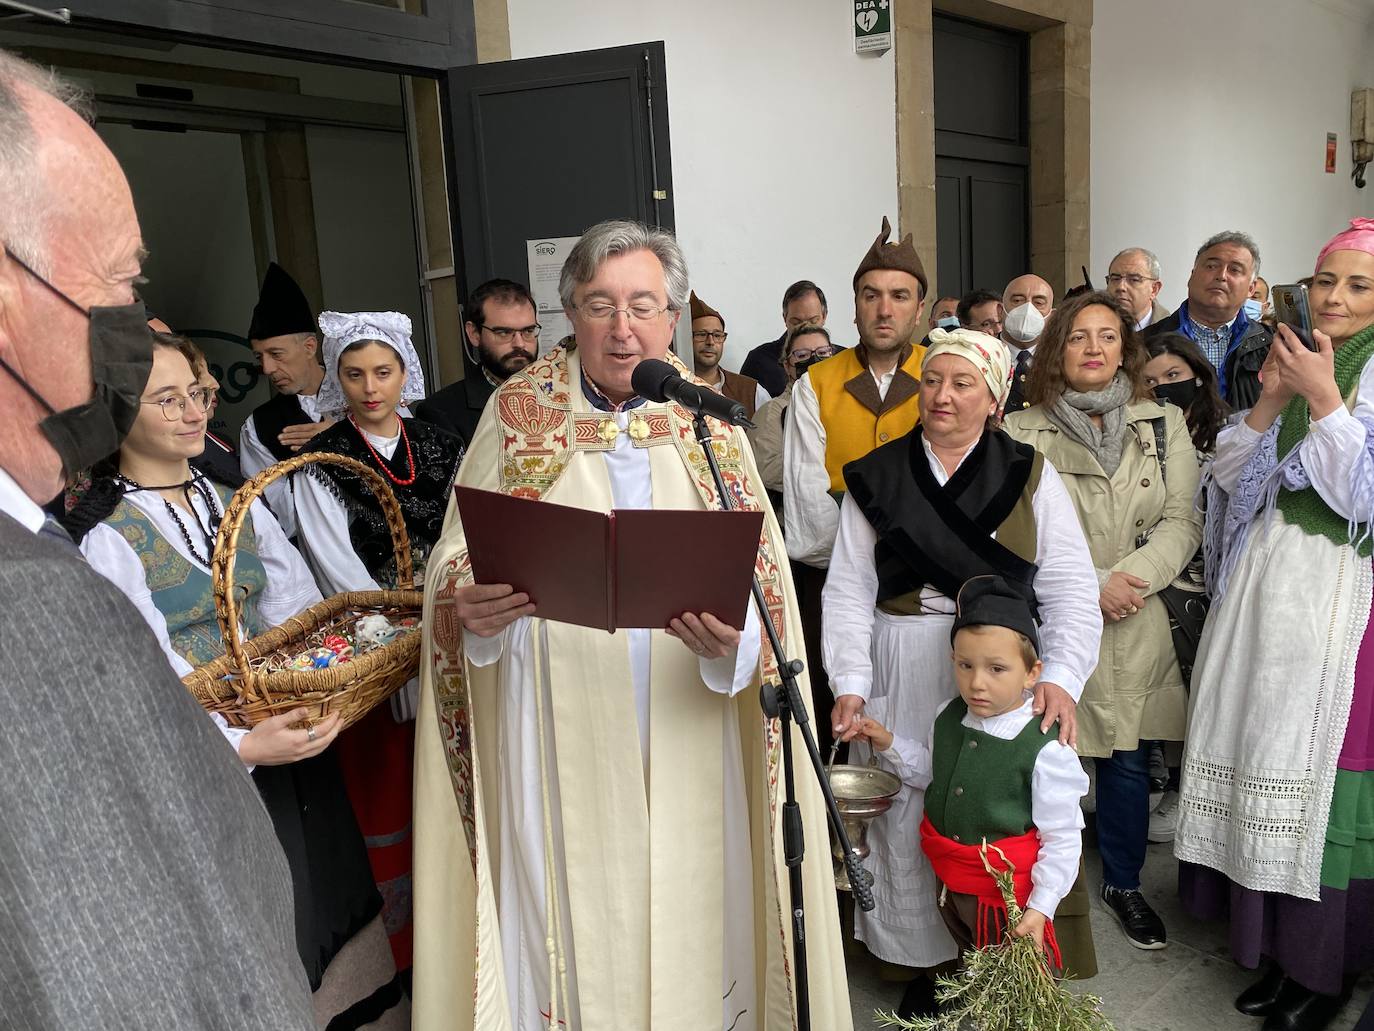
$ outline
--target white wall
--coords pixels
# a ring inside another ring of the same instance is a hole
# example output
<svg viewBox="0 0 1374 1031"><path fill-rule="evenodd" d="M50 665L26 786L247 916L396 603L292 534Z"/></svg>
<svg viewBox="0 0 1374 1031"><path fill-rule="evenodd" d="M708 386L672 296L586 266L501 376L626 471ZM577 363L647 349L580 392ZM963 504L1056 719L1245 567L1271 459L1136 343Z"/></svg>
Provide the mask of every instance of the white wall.
<svg viewBox="0 0 1374 1031"><path fill-rule="evenodd" d="M852 274L879 229L884 213L897 223L894 66L892 54L859 57L853 53L850 4L830 0L640 0L508 0L512 57L520 58L662 40L665 44L676 227L689 263L693 288L725 317L729 334L726 364L736 369L750 348L783 332L780 303L784 289L797 279L814 279L828 295L831 328L841 343L854 343Z"/></svg>
<svg viewBox="0 0 1374 1031"><path fill-rule="evenodd" d="M1163 268L1162 298L1173 308L1186 297L1186 282L1197 246L1215 231L1234 228L1251 233L1261 250L1262 274L1272 284L1310 275L1320 246L1353 217L1374 214L1374 183L1357 191L1350 180L1349 94L1357 86L1374 87L1374 5L1366 0L1154 0L1148 3L1101 0L1095 4L1092 44L1092 275L1100 283L1111 257L1125 246L1144 245L1159 254ZM1324 173L1326 133L1338 135L1336 173Z"/></svg>

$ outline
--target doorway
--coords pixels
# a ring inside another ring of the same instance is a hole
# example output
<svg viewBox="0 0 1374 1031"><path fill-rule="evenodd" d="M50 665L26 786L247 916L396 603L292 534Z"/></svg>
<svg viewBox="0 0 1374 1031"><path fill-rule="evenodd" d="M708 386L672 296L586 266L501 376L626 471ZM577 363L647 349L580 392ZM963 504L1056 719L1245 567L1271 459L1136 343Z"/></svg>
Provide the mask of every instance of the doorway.
<svg viewBox="0 0 1374 1031"><path fill-rule="evenodd" d="M959 296L983 287L1000 295L1009 280L1029 270L1029 130L1027 112L1027 37L1022 34L936 14L933 21L938 282L941 294Z"/></svg>

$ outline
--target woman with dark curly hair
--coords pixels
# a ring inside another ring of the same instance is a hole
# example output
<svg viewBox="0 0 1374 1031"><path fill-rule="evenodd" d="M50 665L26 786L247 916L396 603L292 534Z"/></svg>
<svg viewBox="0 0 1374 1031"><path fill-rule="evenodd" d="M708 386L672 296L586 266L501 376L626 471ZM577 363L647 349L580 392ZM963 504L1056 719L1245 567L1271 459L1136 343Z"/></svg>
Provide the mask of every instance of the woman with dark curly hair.
<svg viewBox="0 0 1374 1031"><path fill-rule="evenodd" d="M1131 316L1107 293L1091 291L1057 308L1041 338L1026 390L1033 407L1008 417L1006 428L1010 436L1033 445L1058 470L1073 501L1096 567L1104 625L1097 667L1077 704L1078 751L1096 759L1098 840L1103 863L1102 898L1136 948L1159 949L1166 945L1165 927L1139 891L1149 820L1148 742L1183 740L1186 695L1161 591L1177 577L1197 551L1203 530L1194 502L1199 476L1194 445L1181 409L1154 399L1144 374L1148 356Z"/></svg>

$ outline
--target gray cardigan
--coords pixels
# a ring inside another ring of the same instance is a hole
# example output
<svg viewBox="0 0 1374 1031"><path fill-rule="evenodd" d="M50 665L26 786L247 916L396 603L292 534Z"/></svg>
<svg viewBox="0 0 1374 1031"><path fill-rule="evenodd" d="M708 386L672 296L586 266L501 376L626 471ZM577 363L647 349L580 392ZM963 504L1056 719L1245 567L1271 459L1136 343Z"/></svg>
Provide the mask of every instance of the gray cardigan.
<svg viewBox="0 0 1374 1031"><path fill-rule="evenodd" d="M32 533L0 512L0 1028L45 1029L314 1029L311 998L295 946L291 877L270 821L247 771L214 725L175 677L148 627L120 591L88 567L74 549Z"/></svg>

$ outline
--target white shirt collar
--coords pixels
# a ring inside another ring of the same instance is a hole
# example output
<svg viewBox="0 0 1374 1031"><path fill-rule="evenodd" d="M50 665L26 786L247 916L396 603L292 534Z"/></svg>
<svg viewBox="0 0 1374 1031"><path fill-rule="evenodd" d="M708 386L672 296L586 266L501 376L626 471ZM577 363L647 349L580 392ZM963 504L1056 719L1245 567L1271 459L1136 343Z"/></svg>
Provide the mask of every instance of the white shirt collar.
<svg viewBox="0 0 1374 1031"><path fill-rule="evenodd" d="M1135 327L1138 331L1146 328L1150 323L1153 313L1153 303L1145 312L1144 316L1138 320Z"/></svg>
<svg viewBox="0 0 1374 1031"><path fill-rule="evenodd" d="M977 445L981 437L977 438L964 452L954 470L947 473L940 459L936 456L928 439L922 434L921 441L927 457L928 463L939 484L943 486L968 456Z"/></svg>
<svg viewBox="0 0 1374 1031"><path fill-rule="evenodd" d="M1001 737L1006 736L1006 731L1014 731L1013 736L1023 728L1028 718L1032 715L1033 697L1027 697L1020 706L1005 713L984 718L967 711L961 721L962 725L971 729L980 730Z"/></svg>
<svg viewBox="0 0 1374 1031"><path fill-rule="evenodd" d="M8 472L0 467L0 509L23 525L30 533L37 533L44 524L46 517L42 508L29 497Z"/></svg>

